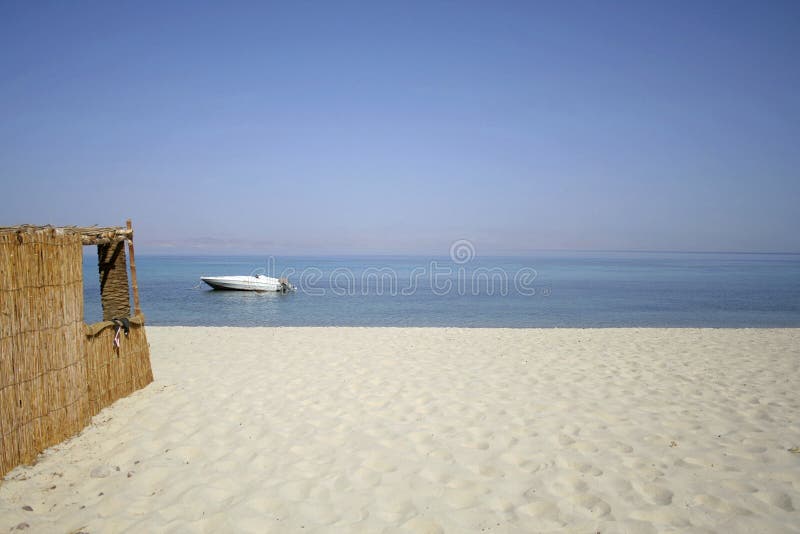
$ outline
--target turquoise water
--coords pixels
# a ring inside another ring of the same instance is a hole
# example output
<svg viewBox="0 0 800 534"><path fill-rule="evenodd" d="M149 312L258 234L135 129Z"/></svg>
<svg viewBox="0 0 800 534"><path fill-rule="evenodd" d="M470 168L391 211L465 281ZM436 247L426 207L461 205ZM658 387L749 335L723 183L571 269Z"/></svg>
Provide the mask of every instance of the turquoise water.
<svg viewBox="0 0 800 534"><path fill-rule="evenodd" d="M401 257L323 258L277 257L156 256L140 255L136 257L142 308L150 325L228 325L232 326L297 325L517 327L800 327L800 255L758 254L629 253L560 253L544 253L528 258L466 258L462 264L447 258ZM287 274L299 290L289 294L213 291L199 281L200 275L241 275L260 272L274 275ZM84 260L85 316L88 323L101 319L96 257L88 253Z"/></svg>

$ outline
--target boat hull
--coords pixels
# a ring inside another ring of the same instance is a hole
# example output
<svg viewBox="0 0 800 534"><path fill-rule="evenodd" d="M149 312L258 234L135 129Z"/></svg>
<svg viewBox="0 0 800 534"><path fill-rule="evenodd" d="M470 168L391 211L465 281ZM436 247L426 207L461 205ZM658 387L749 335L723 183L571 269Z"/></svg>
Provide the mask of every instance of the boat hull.
<svg viewBox="0 0 800 534"><path fill-rule="evenodd" d="M269 291L273 292L290 290L291 286L287 287L288 283L276 278L261 276L220 276L218 277L201 277L201 280L210 286L214 289L223 290L254 291Z"/></svg>

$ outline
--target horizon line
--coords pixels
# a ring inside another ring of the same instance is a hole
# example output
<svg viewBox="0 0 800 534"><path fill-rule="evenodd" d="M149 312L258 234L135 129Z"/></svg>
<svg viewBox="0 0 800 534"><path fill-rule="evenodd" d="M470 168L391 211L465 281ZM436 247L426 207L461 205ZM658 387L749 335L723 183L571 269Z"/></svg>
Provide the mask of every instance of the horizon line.
<svg viewBox="0 0 800 534"><path fill-rule="evenodd" d="M531 249L525 252L484 254L475 257L526 257L539 252L590 253L627 253L650 254L706 254L723 255L727 254L750 255L800 255L800 251L776 251L698 250L663 249L577 249L544 248L540 249ZM404 253L390 253L386 252L378 253L293 253L267 254L271 256L320 257L328 258L341 257L432 257L437 258L450 257L446 254ZM204 251L176 250L172 252L162 251L157 252L142 250L139 255L149 256L168 255L226 256L239 257L259 255L263 253L238 251L230 253L222 251ZM142 248L146 248L145 244Z"/></svg>

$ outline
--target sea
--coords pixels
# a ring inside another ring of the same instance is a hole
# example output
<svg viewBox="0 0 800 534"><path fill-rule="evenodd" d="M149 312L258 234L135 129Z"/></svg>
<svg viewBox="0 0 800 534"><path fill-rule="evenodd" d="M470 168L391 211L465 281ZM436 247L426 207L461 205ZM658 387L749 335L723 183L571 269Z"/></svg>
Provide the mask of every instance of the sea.
<svg viewBox="0 0 800 534"><path fill-rule="evenodd" d="M218 326L347 326L426 327L800 327L800 254L781 254L610 252L544 252L526 257L475 257L468 252L444 257L318 257L151 255L137 254L136 261L141 307L149 325ZM288 277L297 289L287 294L213 290L200 281L201 276L254 274ZM88 324L102 319L96 254L84 255L85 320Z"/></svg>

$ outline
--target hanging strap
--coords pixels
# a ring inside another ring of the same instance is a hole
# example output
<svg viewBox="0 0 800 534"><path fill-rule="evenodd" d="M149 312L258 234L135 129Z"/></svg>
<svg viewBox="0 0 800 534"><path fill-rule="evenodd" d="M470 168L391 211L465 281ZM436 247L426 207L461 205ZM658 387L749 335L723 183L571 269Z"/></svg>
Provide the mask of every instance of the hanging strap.
<svg viewBox="0 0 800 534"><path fill-rule="evenodd" d="M112 320L116 327L115 335L113 343L115 347L120 348L120 332L124 331L126 337L128 337L130 329L130 322L128 318L113 318Z"/></svg>

